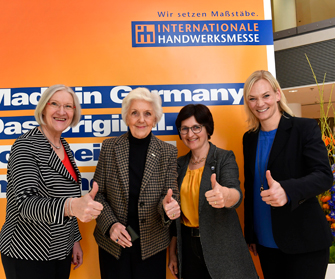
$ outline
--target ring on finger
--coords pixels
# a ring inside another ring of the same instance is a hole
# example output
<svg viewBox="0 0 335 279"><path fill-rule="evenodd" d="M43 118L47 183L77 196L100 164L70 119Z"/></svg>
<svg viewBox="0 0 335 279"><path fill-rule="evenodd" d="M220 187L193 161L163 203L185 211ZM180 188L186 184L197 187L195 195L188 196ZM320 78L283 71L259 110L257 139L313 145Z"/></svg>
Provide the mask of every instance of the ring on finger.
<svg viewBox="0 0 335 279"><path fill-rule="evenodd" d="M214 204L216 205L217 203L215 200Z"/></svg>
<svg viewBox="0 0 335 279"><path fill-rule="evenodd" d="M114 241L117 243L118 243L119 239L118 238Z"/></svg>
<svg viewBox="0 0 335 279"><path fill-rule="evenodd" d="M175 213L173 213L172 215L173 219L175 217Z"/></svg>

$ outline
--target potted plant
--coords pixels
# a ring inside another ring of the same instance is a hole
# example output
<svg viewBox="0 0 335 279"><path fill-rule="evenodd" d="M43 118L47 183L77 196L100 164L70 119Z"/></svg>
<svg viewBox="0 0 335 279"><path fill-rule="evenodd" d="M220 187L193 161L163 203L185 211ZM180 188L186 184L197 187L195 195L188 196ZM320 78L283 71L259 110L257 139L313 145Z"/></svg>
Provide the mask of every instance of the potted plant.
<svg viewBox="0 0 335 279"><path fill-rule="evenodd" d="M333 130L330 124L329 113L334 112L334 108L331 99L332 93L334 88L334 84L333 84L328 102L325 102L324 97L324 83L326 75L325 73L322 85L318 83L317 79L307 55L306 56L307 60L311 69L314 78L317 85L319 95L320 111L319 126L320 126L323 142L324 142L328 152L329 163L331 167L333 174L333 185L331 189L319 195L318 198L320 205L324 212L334 238L333 244L330 248L330 252L329 263L335 263L335 139L333 134ZM328 265L328 268L326 278L335 278L335 264L332 265Z"/></svg>

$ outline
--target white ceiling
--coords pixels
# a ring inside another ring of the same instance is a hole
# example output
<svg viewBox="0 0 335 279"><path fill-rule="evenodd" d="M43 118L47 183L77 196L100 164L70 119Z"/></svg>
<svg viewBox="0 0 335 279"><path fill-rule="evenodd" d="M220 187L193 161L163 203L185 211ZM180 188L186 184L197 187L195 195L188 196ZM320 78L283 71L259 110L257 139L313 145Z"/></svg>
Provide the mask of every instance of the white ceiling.
<svg viewBox="0 0 335 279"><path fill-rule="evenodd" d="M301 104L301 116L311 118L320 118L320 92L325 104L328 104L331 95L331 100L335 108L335 83L328 83L323 85L321 83L319 86L315 85L306 86L302 87L290 88L282 89L287 99L288 103L297 103ZM334 117L334 112L332 108L329 111L329 117ZM328 107L324 106L325 110ZM296 92L291 92L296 90Z"/></svg>

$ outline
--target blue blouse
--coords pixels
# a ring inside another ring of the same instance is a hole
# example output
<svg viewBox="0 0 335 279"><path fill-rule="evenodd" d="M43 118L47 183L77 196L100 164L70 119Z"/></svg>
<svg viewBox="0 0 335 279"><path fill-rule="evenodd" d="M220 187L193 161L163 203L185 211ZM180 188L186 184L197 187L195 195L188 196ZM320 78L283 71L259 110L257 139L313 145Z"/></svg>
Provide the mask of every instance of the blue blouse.
<svg viewBox="0 0 335 279"><path fill-rule="evenodd" d="M260 189L262 184L264 189L264 190L269 189L266 177L266 173L269 156L271 149L276 133L277 129L268 132L264 131L260 131L259 136L257 147L256 156L255 168L254 185L254 226L256 235L258 240L258 244L266 247L273 248L278 248L274 240L273 236L272 227L271 210L271 206L265 203L262 199L260 195Z"/></svg>

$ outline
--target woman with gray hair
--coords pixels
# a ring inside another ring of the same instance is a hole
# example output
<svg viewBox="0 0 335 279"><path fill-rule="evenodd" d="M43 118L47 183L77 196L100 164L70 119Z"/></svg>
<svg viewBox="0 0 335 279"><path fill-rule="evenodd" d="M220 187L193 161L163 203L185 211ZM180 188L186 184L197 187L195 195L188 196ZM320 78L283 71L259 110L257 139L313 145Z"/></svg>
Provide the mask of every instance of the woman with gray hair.
<svg viewBox="0 0 335 279"><path fill-rule="evenodd" d="M177 184L177 148L156 138L151 132L152 129L162 117L161 99L159 95L152 93L147 88L137 88L129 93L122 102L122 117L129 129L127 133L119 137L104 140L94 178L99 185L99 191L94 199L103 204L104 208L97 220L97 225L94 232L95 238L99 247L99 254L101 278L114 278L131 279L144 278L148 279L165 278L166 274L166 249L170 242L169 227L172 221L180 216L179 195Z"/></svg>
<svg viewBox="0 0 335 279"><path fill-rule="evenodd" d="M65 139L61 137L62 132L70 126L74 126L79 122L81 108L77 97L71 88L63 85L53 85L43 93L35 110L35 118L40 126L32 129L19 137L12 146L8 163L7 174L7 200L6 219L0 234L0 245L1 257L7 279L27 278L42 279L69 279L71 263L77 268L83 263L83 255L79 241L81 237L78 226L77 217L83 222L87 222L96 218L102 209L102 205L93 200L98 187L95 183L92 192L82 197L80 187L81 177L68 144Z"/></svg>

